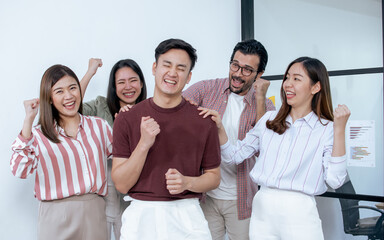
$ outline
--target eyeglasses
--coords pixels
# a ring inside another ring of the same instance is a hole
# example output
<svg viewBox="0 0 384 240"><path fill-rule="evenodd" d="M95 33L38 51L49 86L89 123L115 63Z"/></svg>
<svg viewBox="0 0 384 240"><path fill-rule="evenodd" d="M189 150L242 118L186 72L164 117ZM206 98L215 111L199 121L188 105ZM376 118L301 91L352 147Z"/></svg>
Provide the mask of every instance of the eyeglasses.
<svg viewBox="0 0 384 240"><path fill-rule="evenodd" d="M241 71L242 75L246 76L250 76L253 72L256 72L256 70L251 69L253 68L247 67L242 67L238 64L235 62L231 61L230 64L230 69L234 72L240 71L238 70L241 69Z"/></svg>

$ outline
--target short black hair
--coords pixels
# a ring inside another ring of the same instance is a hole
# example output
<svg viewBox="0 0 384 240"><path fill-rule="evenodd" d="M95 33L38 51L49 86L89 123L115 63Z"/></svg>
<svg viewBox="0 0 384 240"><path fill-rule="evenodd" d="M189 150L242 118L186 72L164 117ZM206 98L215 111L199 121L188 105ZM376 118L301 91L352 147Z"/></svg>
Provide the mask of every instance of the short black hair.
<svg viewBox="0 0 384 240"><path fill-rule="evenodd" d="M237 51L239 51L243 54L248 55L258 55L260 59L260 62L257 71L257 73L264 71L266 67L268 60L268 54L266 50L262 44L256 40L252 39L248 40L247 40L237 43L233 51L230 61L233 61L234 56Z"/></svg>
<svg viewBox="0 0 384 240"><path fill-rule="evenodd" d="M155 50L155 57L156 63L157 63L159 56L167 52L172 49L180 49L186 51L190 58L191 62L191 67L190 72L193 69L197 60L196 49L194 48L188 43L180 39L175 39L171 38L163 41L159 44Z"/></svg>

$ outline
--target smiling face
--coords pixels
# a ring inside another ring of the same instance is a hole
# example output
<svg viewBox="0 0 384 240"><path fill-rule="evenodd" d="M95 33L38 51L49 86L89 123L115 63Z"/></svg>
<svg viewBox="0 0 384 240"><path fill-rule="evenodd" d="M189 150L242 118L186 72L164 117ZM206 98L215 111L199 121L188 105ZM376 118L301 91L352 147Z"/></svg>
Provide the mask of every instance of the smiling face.
<svg viewBox="0 0 384 240"><path fill-rule="evenodd" d="M283 83L283 87L285 95L288 105L292 106L292 109L301 109L305 111L311 111L311 102L313 97L316 93L320 91L320 83L313 84L302 64L303 63L294 63L290 68L287 73Z"/></svg>
<svg viewBox="0 0 384 240"><path fill-rule="evenodd" d="M260 59L258 55L250 54L244 54L239 51L237 51L234 56L232 62L233 64L237 64L238 66L246 68L253 72L248 76L244 76L241 69L235 72L230 69L229 75L229 79L230 83L229 86L231 91L237 94L242 96L248 93L249 90L252 86L257 77L257 70L259 65ZM263 73L259 73L260 76Z"/></svg>
<svg viewBox="0 0 384 240"><path fill-rule="evenodd" d="M51 91L51 100L54 107L55 107L59 114L60 119L63 120L76 117L78 116L78 112L81 100L80 88L76 80L72 77L66 75L54 84Z"/></svg>
<svg viewBox="0 0 384 240"><path fill-rule="evenodd" d="M115 76L116 94L118 97L120 102L120 106L122 107L126 105L133 105L135 104L138 97L140 96L142 88L142 84L138 75L138 74L128 67L124 67L117 70Z"/></svg>
<svg viewBox="0 0 384 240"><path fill-rule="evenodd" d="M186 51L179 49L172 49L159 56L158 60L153 65L152 72L155 78L155 91L154 96L164 95L170 98L175 97L181 97L181 93L185 85L190 81L192 73L190 72L191 66L191 61L189 56Z"/></svg>

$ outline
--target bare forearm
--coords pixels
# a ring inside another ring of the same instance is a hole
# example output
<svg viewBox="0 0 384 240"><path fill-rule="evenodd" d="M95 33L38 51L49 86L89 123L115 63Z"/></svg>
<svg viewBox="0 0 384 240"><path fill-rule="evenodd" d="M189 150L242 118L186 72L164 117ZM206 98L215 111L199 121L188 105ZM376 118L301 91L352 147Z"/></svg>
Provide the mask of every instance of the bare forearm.
<svg viewBox="0 0 384 240"><path fill-rule="evenodd" d="M141 174L148 152L148 150L142 148L138 145L129 158L113 158L112 171L112 179L115 184L117 190L122 193L126 193L135 185L139 178Z"/></svg>
<svg viewBox="0 0 384 240"><path fill-rule="evenodd" d="M351 113L349 109L346 105L340 104L342 105L338 104L338 105L334 111L334 120L333 127L334 133L333 138L334 142L333 143L333 147L331 156L333 157L337 157L345 155L346 152L345 147L345 135L346 125L349 117Z"/></svg>
<svg viewBox="0 0 384 240"><path fill-rule="evenodd" d="M228 138L226 132L224 128L224 126L220 126L222 127L218 128L218 132L220 145L224 145L228 140Z"/></svg>
<svg viewBox="0 0 384 240"><path fill-rule="evenodd" d="M33 121L34 119L25 118L23 125L23 126L21 134L23 138L28 139L31 137L32 133L32 129Z"/></svg>
<svg viewBox="0 0 384 240"><path fill-rule="evenodd" d="M80 86L83 97L84 97L87 87L91 79L96 73L98 68L102 66L103 64L101 59L97 58L90 58L89 61L88 65L88 69L86 73L80 82Z"/></svg>
<svg viewBox="0 0 384 240"><path fill-rule="evenodd" d="M94 74L87 72L82 79L81 78L80 85L83 98L84 97L87 87L91 79L94 75Z"/></svg>
<svg viewBox="0 0 384 240"><path fill-rule="evenodd" d="M265 106L266 100L265 102L265 97L258 97L256 100L256 121L258 122L261 117L265 114L266 110Z"/></svg>
<svg viewBox="0 0 384 240"><path fill-rule="evenodd" d="M332 157L338 157L342 156L346 154L345 145L345 129L335 129L334 134L334 140L332 152Z"/></svg>
<svg viewBox="0 0 384 240"><path fill-rule="evenodd" d="M220 170L221 169L218 168L204 172L201 176L197 177L190 177L186 176L186 179L188 183L187 186L187 190L194 192L200 193L209 191L214 189L218 187L220 183Z"/></svg>

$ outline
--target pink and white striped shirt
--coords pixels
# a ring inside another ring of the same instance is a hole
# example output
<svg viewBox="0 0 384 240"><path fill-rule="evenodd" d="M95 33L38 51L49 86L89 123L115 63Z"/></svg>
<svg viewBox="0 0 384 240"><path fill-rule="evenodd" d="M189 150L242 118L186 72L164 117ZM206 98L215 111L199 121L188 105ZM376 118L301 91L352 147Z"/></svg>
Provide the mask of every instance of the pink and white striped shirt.
<svg viewBox="0 0 384 240"><path fill-rule="evenodd" d="M53 200L65 198L74 195L80 195L88 193L95 193L102 196L107 194L106 174L107 164L107 158L111 156L112 150L112 129L106 121L98 117L86 116L81 115L81 120L76 138L72 138L67 136L61 127L57 125L58 137L61 142L57 144L52 142L43 135L40 125L35 126L32 130L32 137L29 139L24 139L20 134L12 145L13 154L11 158L10 165L13 174L18 177L25 178L36 171L34 195L39 200Z"/></svg>
<svg viewBox="0 0 384 240"><path fill-rule="evenodd" d="M221 146L222 154L228 157L229 162L239 164L245 159L259 151L260 153L255 165L250 174L251 178L260 185L279 189L297 191L310 195L320 195L327 190L326 182L331 188L337 188L341 186L347 174L346 169L346 156L336 157L331 157L333 142L333 122L321 118L321 123L316 115L313 111L303 118L299 119L292 123L292 119L289 115L286 120L288 123L289 127L284 133L280 135L271 130L266 127L266 121L274 119L277 113L276 111L272 111L266 113L259 121L254 128L249 131L244 140L237 142L235 146L228 143Z"/></svg>

